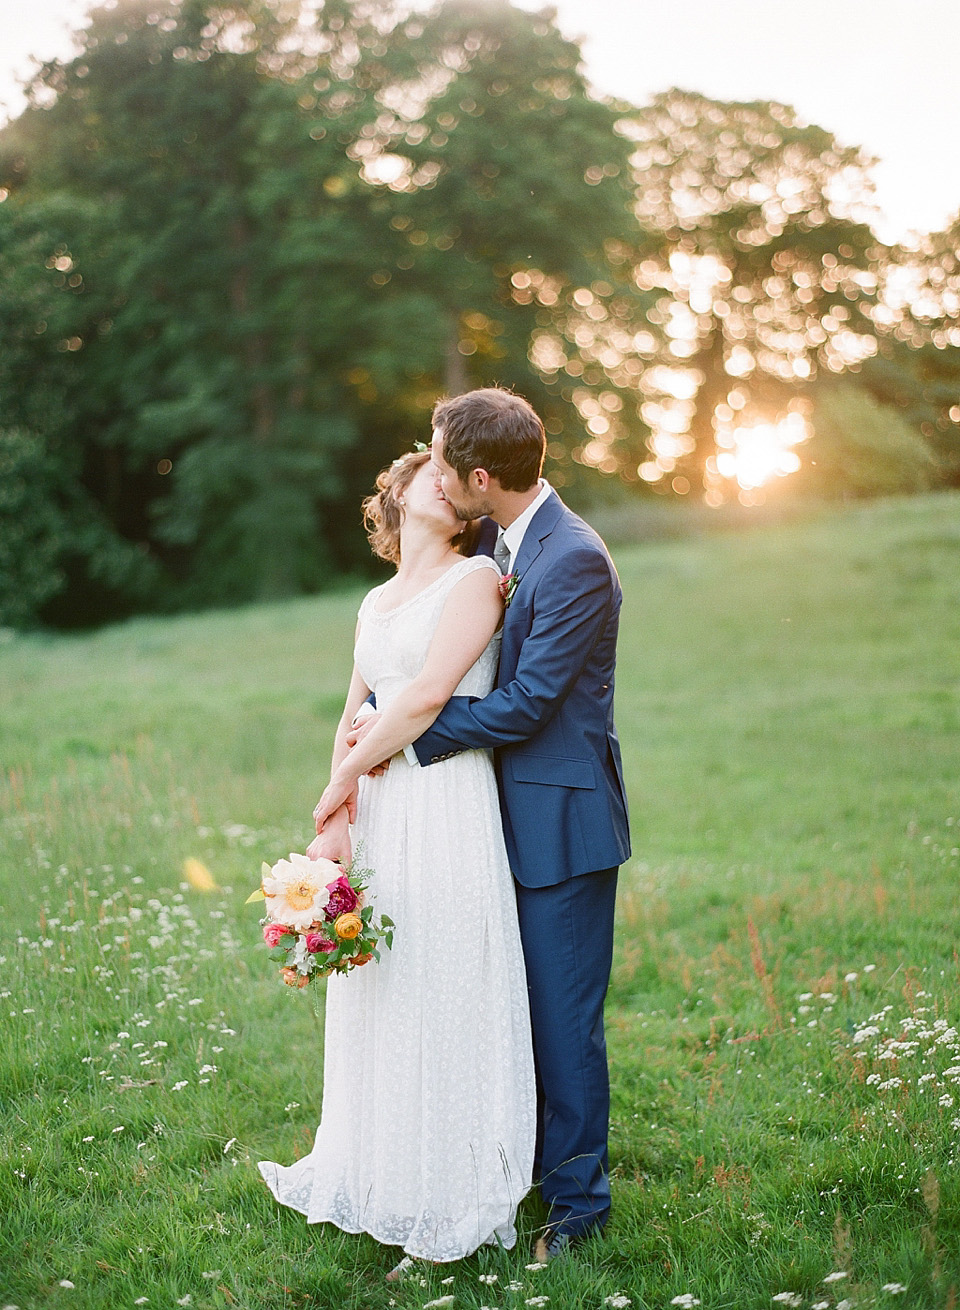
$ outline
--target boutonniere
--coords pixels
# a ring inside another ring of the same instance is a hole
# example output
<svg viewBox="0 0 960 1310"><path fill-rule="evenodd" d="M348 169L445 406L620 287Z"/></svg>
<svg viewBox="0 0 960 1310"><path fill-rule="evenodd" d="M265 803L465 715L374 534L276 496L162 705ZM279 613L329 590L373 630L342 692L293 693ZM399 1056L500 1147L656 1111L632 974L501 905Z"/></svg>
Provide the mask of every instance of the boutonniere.
<svg viewBox="0 0 960 1310"><path fill-rule="evenodd" d="M519 581L519 575L515 572L502 576L499 583L499 591L505 607L509 607Z"/></svg>

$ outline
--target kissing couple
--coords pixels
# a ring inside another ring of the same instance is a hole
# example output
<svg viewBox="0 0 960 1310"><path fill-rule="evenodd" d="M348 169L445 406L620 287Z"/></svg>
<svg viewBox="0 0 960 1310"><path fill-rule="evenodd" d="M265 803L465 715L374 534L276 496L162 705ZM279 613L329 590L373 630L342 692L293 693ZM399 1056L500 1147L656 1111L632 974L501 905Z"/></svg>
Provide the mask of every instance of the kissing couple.
<svg viewBox="0 0 960 1310"><path fill-rule="evenodd" d="M348 862L361 841L376 906L396 922L395 944L380 963L327 982L322 1113L313 1151L288 1167L264 1161L259 1167L275 1199L307 1216L403 1249L405 1256L387 1278L401 1277L412 1259L457 1262L487 1243L515 1245L517 1206L535 1182L549 1213L534 1252L543 1263L566 1254L583 1238L602 1229L610 1212L608 1153L609 1086L602 1012L611 966L617 873L629 850L627 808L612 706L621 587L604 543L542 478L545 428L527 400L502 388L483 388L437 403L430 451L409 452L381 473L364 509L372 550L397 566L393 577L366 594L358 613L354 668L334 746L330 780L315 810L317 834L307 853Z"/></svg>

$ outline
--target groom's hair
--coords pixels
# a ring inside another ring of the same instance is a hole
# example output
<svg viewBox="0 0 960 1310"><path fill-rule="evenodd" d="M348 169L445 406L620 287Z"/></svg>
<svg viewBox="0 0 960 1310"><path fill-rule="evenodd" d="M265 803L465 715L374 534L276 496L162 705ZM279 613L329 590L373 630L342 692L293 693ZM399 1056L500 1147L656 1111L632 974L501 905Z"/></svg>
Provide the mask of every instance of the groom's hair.
<svg viewBox="0 0 960 1310"><path fill-rule="evenodd" d="M541 474L546 444L543 424L529 402L510 391L499 388L483 388L438 401L432 415L433 427L443 435L443 458L456 472L464 485L473 469L481 468L498 480L502 490L526 491L536 483Z"/></svg>

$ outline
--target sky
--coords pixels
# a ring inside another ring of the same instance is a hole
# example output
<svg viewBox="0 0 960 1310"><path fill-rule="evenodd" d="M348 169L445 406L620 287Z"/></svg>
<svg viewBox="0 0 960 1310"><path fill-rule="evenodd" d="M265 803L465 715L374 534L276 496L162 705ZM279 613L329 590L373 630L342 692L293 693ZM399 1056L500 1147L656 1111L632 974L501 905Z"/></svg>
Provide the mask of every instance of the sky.
<svg viewBox="0 0 960 1310"><path fill-rule="evenodd" d="M876 230L885 241L944 227L960 205L960 19L957 0L553 0L563 33L581 40L587 74L595 90L640 104L672 85L728 100L776 99L793 106L802 117L833 132L844 145L861 145L880 160L874 172L882 215ZM31 55L47 58L70 51L68 32L86 10L85 0L0 0L0 104L5 118L20 108L16 77L29 70ZM523 9L541 9L542 0L517 0Z"/></svg>

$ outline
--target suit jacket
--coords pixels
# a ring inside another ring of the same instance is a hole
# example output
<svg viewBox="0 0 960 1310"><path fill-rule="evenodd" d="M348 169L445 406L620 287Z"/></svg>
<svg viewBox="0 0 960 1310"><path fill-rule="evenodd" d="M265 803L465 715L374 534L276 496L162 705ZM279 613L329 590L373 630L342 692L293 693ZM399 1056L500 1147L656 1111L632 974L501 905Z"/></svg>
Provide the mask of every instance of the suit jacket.
<svg viewBox="0 0 960 1310"><path fill-rule="evenodd" d="M621 591L615 568L600 537L553 493L536 513L525 534L513 566L518 582L504 616L497 687L485 697L452 697L430 729L413 744L422 766L435 763L465 749L494 748L506 847L516 881L531 888L552 885L578 875L618 866L629 854L628 820L619 743L613 720L614 676ZM493 553L488 533L481 546Z"/></svg>

